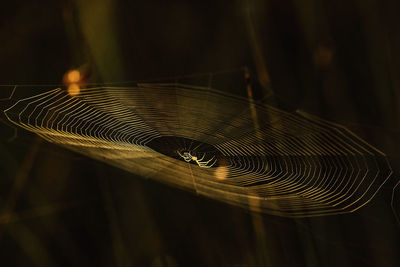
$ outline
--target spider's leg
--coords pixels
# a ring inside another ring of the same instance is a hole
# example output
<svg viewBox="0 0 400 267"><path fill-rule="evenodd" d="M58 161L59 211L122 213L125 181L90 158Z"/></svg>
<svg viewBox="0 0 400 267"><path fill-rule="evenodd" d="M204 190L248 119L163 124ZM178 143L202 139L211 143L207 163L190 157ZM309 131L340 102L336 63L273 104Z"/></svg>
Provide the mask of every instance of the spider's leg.
<svg viewBox="0 0 400 267"><path fill-rule="evenodd" d="M203 158L204 160L205 154L206 153L204 153L202 158L198 160L201 162L202 162Z"/></svg>
<svg viewBox="0 0 400 267"><path fill-rule="evenodd" d="M178 155L182 157L184 156L179 152L181 151L177 150Z"/></svg>
<svg viewBox="0 0 400 267"><path fill-rule="evenodd" d="M196 162L200 167L204 167L204 163L200 160L197 160L196 158Z"/></svg>
<svg viewBox="0 0 400 267"><path fill-rule="evenodd" d="M206 165L213 160L214 160L215 156L213 156L210 160L206 161Z"/></svg>
<svg viewBox="0 0 400 267"><path fill-rule="evenodd" d="M215 165L215 163L218 161L214 160L214 162L209 166L208 167L210 168Z"/></svg>
<svg viewBox="0 0 400 267"><path fill-rule="evenodd" d="M202 162L203 166L207 168L212 167L207 165L210 163L213 159L214 161L215 156L213 156L210 160L206 161L204 161Z"/></svg>
<svg viewBox="0 0 400 267"><path fill-rule="evenodd" d="M207 168L208 168L212 167L215 163L216 162L215 160L215 156L213 156L210 160L206 161L199 161L201 160L196 161L200 167ZM214 160L214 161L209 167L208 164L212 161ZM204 156L201 158L204 159Z"/></svg>
<svg viewBox="0 0 400 267"><path fill-rule="evenodd" d="M187 162L190 162L192 159L191 155L189 153L188 155L184 153L185 154L181 154L180 151L177 151L177 152L179 155L180 156Z"/></svg>

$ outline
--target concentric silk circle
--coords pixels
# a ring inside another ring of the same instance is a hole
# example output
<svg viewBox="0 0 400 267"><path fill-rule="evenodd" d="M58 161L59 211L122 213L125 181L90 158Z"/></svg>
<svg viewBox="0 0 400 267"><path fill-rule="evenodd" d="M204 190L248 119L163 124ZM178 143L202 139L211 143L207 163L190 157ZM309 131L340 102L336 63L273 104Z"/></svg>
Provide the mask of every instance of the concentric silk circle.
<svg viewBox="0 0 400 267"><path fill-rule="evenodd" d="M294 217L315 216L353 212L369 202L392 173L391 168L384 153L372 146L344 127L301 112L289 113L268 105L259 104L209 88L175 83L148 83L130 87L105 87L81 89L79 95L69 95L67 91L58 89L20 100L5 112L9 120L51 142L123 169L143 177L147 177L221 201L253 210L276 215Z"/></svg>

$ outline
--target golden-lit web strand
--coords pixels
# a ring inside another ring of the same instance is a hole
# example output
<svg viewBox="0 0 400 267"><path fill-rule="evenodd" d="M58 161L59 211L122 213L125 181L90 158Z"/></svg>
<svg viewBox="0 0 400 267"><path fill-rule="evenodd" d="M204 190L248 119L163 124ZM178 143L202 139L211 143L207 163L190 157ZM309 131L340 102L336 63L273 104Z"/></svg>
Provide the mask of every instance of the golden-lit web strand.
<svg viewBox="0 0 400 267"><path fill-rule="evenodd" d="M39 135L50 142L61 145L75 151L144 177L149 177L208 197L253 210L281 216L298 217L317 216L353 212L369 202L393 172L385 154L366 142L343 126L317 118L301 111L290 113L274 107L225 93L206 86L177 83L145 83L130 87L106 86L80 89L76 94L71 94L68 90L56 89L20 100L5 111L7 118L15 124Z"/></svg>

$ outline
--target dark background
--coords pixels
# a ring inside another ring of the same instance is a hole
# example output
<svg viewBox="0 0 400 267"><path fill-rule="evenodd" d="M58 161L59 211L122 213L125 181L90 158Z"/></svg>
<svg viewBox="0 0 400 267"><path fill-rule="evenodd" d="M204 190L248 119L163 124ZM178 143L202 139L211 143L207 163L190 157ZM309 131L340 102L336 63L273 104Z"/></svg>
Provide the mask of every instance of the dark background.
<svg viewBox="0 0 400 267"><path fill-rule="evenodd" d="M60 84L65 71L78 67L89 82L115 82L158 79L190 74L227 72L236 77L244 67L249 68L258 100L265 97L275 105L290 111L297 109L343 124L386 153L395 171L392 178L369 204L353 214L304 219L290 219L253 213L144 179L45 142L21 129L17 130L2 117L0 148L0 254L2 266L393 266L400 265L400 229L391 206L393 187L398 180L399 156L399 79L400 66L399 1L358 0L336 1L299 0L197 1L103 1L97 0L49 1L3 1L0 11L0 84L0 98L8 98L15 83L18 94L33 95L48 84ZM217 89L245 95L247 90L239 84L234 89L228 81ZM400 212L400 187L394 194L394 211ZM11 101L4 100L1 107L6 107Z"/></svg>

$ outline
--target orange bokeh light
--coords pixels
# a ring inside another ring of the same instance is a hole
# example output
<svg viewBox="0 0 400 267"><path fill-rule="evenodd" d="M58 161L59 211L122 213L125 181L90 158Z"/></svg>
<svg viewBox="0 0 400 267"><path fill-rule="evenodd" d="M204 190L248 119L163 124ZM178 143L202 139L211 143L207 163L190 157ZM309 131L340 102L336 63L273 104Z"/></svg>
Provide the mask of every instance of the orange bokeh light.
<svg viewBox="0 0 400 267"><path fill-rule="evenodd" d="M79 94L80 93L80 89L79 85L75 84L77 83L73 83L69 85L68 88L68 92L71 96L75 96Z"/></svg>
<svg viewBox="0 0 400 267"><path fill-rule="evenodd" d="M221 167L217 167L215 171L215 177L219 180L225 180L227 178L229 170L228 172L228 170L226 166L219 166Z"/></svg>
<svg viewBox="0 0 400 267"><path fill-rule="evenodd" d="M332 62L334 54L332 49L328 47L324 46L319 46L314 52L313 58L314 56L314 62L317 67L324 68L329 66Z"/></svg>
<svg viewBox="0 0 400 267"><path fill-rule="evenodd" d="M77 70L72 70L67 73L67 82L70 83L75 83L79 82L81 78L80 76L81 76L79 71Z"/></svg>

